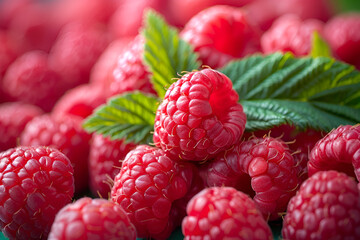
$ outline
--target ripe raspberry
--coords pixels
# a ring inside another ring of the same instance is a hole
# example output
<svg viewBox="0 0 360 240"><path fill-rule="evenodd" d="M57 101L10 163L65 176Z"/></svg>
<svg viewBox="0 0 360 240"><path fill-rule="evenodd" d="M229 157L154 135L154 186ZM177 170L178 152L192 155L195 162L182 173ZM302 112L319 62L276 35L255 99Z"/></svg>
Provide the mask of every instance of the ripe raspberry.
<svg viewBox="0 0 360 240"><path fill-rule="evenodd" d="M82 118L85 118L91 114L95 108L102 104L106 102L106 98L102 88L92 85L88 84L84 84L71 89L64 94L57 102L52 110L52 114L58 117L68 114L78 116Z"/></svg>
<svg viewBox="0 0 360 240"><path fill-rule="evenodd" d="M194 16L203 10L211 7L217 5L226 5L236 7L241 7L254 0L185 0L181 1L175 0L168 0L168 9L169 13L172 17L175 25L182 27Z"/></svg>
<svg viewBox="0 0 360 240"><path fill-rule="evenodd" d="M149 8L153 9L162 14L168 15L166 11L167 0L135 0L137 1L129 0L122 0L119 4L111 18L108 25L109 30L112 34L115 39L119 39L129 37L134 37L138 35L139 31L142 26L143 22L143 17L145 10Z"/></svg>
<svg viewBox="0 0 360 240"><path fill-rule="evenodd" d="M360 68L360 31L357 30L360 29L360 13L354 13L350 14L344 14L338 15L334 17L324 25L324 34L332 49L334 53L337 58L350 64L356 65L359 70Z"/></svg>
<svg viewBox="0 0 360 240"><path fill-rule="evenodd" d="M98 86L105 89L102 91L107 91L109 87L109 83L114 69L116 66L118 58L121 54L126 48L129 43L131 42L132 38L125 38L112 41L102 53L93 67L90 74L90 83Z"/></svg>
<svg viewBox="0 0 360 240"><path fill-rule="evenodd" d="M265 217L271 220L277 219L285 210L289 200L295 194L299 184L298 174L295 161L287 145L282 140L269 137L262 138L254 138L244 142L235 147L237 152L241 170L246 173L251 177L251 186L255 193L254 200L258 207Z"/></svg>
<svg viewBox="0 0 360 240"><path fill-rule="evenodd" d="M53 69L62 74L63 78L67 83L69 88L71 88L81 84L88 83L91 69L101 54L108 44L108 39L105 30L93 25L87 25L84 23L73 22L64 26L61 30L56 41L51 50L49 57L50 64Z"/></svg>
<svg viewBox="0 0 360 240"><path fill-rule="evenodd" d="M66 156L57 150L47 147L29 147L21 146L19 147L10 149L4 152L0 153L0 176L1 182L0 189L0 227L4 235L11 239L47 239L47 237L56 214L62 207L71 201L74 193L74 188L73 169L69 160Z"/></svg>
<svg viewBox="0 0 360 240"><path fill-rule="evenodd" d="M107 137L102 137L104 136L98 134L94 134L92 138L92 142L90 146L89 165L90 187L91 190L94 195L98 195L101 197L108 197L111 190L112 184L114 178L120 171L122 161L125 157L128 152L133 149L136 145L132 143L126 143L122 140L111 140Z"/></svg>
<svg viewBox="0 0 360 240"><path fill-rule="evenodd" d="M58 73L50 69L48 62L48 56L46 53L39 51L30 51L16 59L9 67L3 79L3 90L16 100L25 102L39 106L45 111L50 111L55 103L65 90L64 84Z"/></svg>
<svg viewBox="0 0 360 240"><path fill-rule="evenodd" d="M316 31L320 33L322 32L323 24L321 21L314 19L309 19L302 21L298 16L294 15L284 15L275 21L270 29L262 35L261 40L261 45L262 49L265 54L273 53L278 51L285 52L290 51L296 56L304 56L309 54L311 50L313 32Z"/></svg>
<svg viewBox="0 0 360 240"><path fill-rule="evenodd" d="M202 11L193 17L185 26L181 33L181 37L190 43L199 54L202 63L213 68L218 68L223 66L232 59L240 58L252 53L260 52L260 35L257 30L248 20L243 9L227 6L215 6Z"/></svg>
<svg viewBox="0 0 360 240"><path fill-rule="evenodd" d="M187 206L187 212L188 216L183 219L182 226L182 230L186 239L252 239L257 240L264 239L268 240L273 239L270 228L255 205L254 201L247 195L230 187L212 187L203 190L191 199Z"/></svg>
<svg viewBox="0 0 360 240"><path fill-rule="evenodd" d="M311 19L317 19L321 21L326 22L333 14L334 10L334 6L327 0L256 0L246 6L245 7L247 14L252 21L264 31L268 30L276 19L286 14L293 14L297 16L302 20Z"/></svg>
<svg viewBox="0 0 360 240"><path fill-rule="evenodd" d="M42 2L36 1L29 1L29 3L24 5L14 12L14 16L9 24L9 30L17 39L17 41L21 42L23 51L40 50L48 52L55 41L58 34L60 30L60 25L52 20L52 11L49 11L49 3Z"/></svg>
<svg viewBox="0 0 360 240"><path fill-rule="evenodd" d="M105 199L93 199L86 197L84 197L74 202L63 207L58 213L51 228L51 231L48 239L50 240L101 239L113 239L136 240L136 232L134 226L132 225L123 209L117 204Z"/></svg>
<svg viewBox="0 0 360 240"><path fill-rule="evenodd" d="M245 127L246 117L241 105L237 103L238 99L238 95L232 88L232 83L230 79L223 74L215 70L209 69L205 69L200 71L186 74L180 79L171 85L167 91L163 101L158 108L156 114L154 140L155 144L170 154L176 159L180 158L185 160L202 161L212 158L221 152L228 149L235 144L239 142Z"/></svg>
<svg viewBox="0 0 360 240"><path fill-rule="evenodd" d="M323 138L316 143L309 156L308 169L309 177L319 171L332 170L336 170L341 172L345 172L349 176L355 177L354 168L355 168L358 180L360 180L360 171L358 166L360 165L360 125L347 125L343 126L340 126L336 129L334 129L328 134Z"/></svg>
<svg viewBox="0 0 360 240"><path fill-rule="evenodd" d="M16 147L18 138L24 129L27 123L35 117L43 114L43 111L39 108L33 105L16 102L10 102L1 104L0 105L0 152L12 148Z"/></svg>
<svg viewBox="0 0 360 240"><path fill-rule="evenodd" d="M216 186L219 187L224 186L229 187L233 187L253 197L255 194L251 187L251 179L248 174L244 173L241 169L240 164L238 149L236 146L231 149L227 150L222 154L219 154L216 158L205 163L200 165L199 170L199 174L204 182L206 187L212 187Z"/></svg>
<svg viewBox="0 0 360 240"><path fill-rule="evenodd" d="M58 22L62 26L71 22L75 22L79 21L81 22L85 22L89 24L106 24L109 20L115 9L116 1L112 0L105 0L107 1L99 0L63 0L59 1L53 1L52 4L49 4L50 9L49 10L53 16L53 19Z"/></svg>
<svg viewBox="0 0 360 240"><path fill-rule="evenodd" d="M8 31L0 30L0 47L1 45L0 52L0 82L7 69L14 60L18 57L19 53L17 49L17 47L13 40L12 36L10 35Z"/></svg>
<svg viewBox="0 0 360 240"><path fill-rule="evenodd" d="M110 81L109 91L109 95L112 96L123 93L127 91L131 91L138 90L148 93L155 93L150 82L149 73L143 63L143 54L145 41L143 37L139 35L130 43L118 58L117 62L113 70L112 75Z"/></svg>
<svg viewBox="0 0 360 240"><path fill-rule="evenodd" d="M174 220L170 218L170 214L173 202L184 197L190 189L194 172L194 166L189 163L182 163L174 162L163 150L144 145L140 145L128 153L122 164L121 172L114 178L114 185L111 192L111 199L123 208L136 228L137 232L137 237L146 238L165 239L169 237L174 227Z"/></svg>
<svg viewBox="0 0 360 240"><path fill-rule="evenodd" d="M77 195L88 188L88 165L89 143L91 136L83 130L81 125L82 119L75 116L64 116L61 118L55 118L47 114L32 119L26 126L20 138L21 145L30 146L47 146L58 149L68 157L74 167L75 190Z"/></svg>
<svg viewBox="0 0 360 240"><path fill-rule="evenodd" d="M287 209L287 213L284 219L282 233L284 239L355 239L360 239L360 192L355 181L351 178L342 173L334 171L326 171L317 173L304 182L297 193L290 201Z"/></svg>
<svg viewBox="0 0 360 240"><path fill-rule="evenodd" d="M304 131L295 128L295 126L285 124L277 126L267 130L259 130L252 132L245 132L243 136L244 139L248 139L254 137L254 136L260 138L266 136L270 136L273 138L278 138L282 140L287 143L291 151L293 156L296 163L296 167L298 170L298 174L301 183L308 178L308 172L307 165L309 158L308 156L311 150L315 145L325 134L324 132L318 131L312 129L308 129Z"/></svg>

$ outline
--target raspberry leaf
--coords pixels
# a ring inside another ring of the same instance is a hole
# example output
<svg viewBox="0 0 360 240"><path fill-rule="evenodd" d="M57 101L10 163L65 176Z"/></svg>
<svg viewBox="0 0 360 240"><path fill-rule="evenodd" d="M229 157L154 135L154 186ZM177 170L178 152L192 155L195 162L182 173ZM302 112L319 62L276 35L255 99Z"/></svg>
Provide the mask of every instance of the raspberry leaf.
<svg viewBox="0 0 360 240"><path fill-rule="evenodd" d="M107 104L101 106L90 116L85 121L83 127L89 132L96 132L104 135L105 136L109 136L113 139L125 139L126 142L143 143L150 143L152 140L152 135L157 107L160 100L155 96L137 92L133 92L117 96L110 99Z"/></svg>
<svg viewBox="0 0 360 240"><path fill-rule="evenodd" d="M175 81L179 74L185 71L192 71L197 69L201 66L197 59L197 55L189 44L183 40L180 39L178 31L173 27L169 26L161 16L152 10L146 11L145 20L145 27L142 32L145 38L145 45L144 56L145 64L149 67L151 74L152 72L151 80L157 93L161 98L165 96L166 89Z"/></svg>
<svg viewBox="0 0 360 240"><path fill-rule="evenodd" d="M312 48L310 54L310 56L315 57L321 57L319 56L328 57L332 57L331 50L327 42L321 37L317 31L315 31L312 36Z"/></svg>
<svg viewBox="0 0 360 240"><path fill-rule="evenodd" d="M315 57L295 58L290 53L284 54L277 53L268 56L254 55L244 59L232 62L220 70L233 81L233 86L239 95L240 101L247 116L246 130L251 131L259 129L267 129L285 123L293 124L303 129L310 128L327 131L342 124L349 124L353 125L360 122L360 73L352 66L327 57Z"/></svg>

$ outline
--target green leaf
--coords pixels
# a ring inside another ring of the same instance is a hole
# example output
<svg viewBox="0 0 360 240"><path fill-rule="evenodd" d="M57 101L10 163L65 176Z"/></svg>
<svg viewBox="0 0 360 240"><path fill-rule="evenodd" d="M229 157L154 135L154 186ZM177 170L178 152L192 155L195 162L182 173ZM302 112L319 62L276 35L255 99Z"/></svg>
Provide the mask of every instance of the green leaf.
<svg viewBox="0 0 360 240"><path fill-rule="evenodd" d="M321 37L317 31L314 31L312 37L312 47L310 55L311 56L315 58L316 57L321 57L319 56L326 57L332 57L331 50L327 42Z"/></svg>
<svg viewBox="0 0 360 240"><path fill-rule="evenodd" d="M85 121L83 127L89 132L96 132L104 135L105 136L109 136L113 139L124 139L128 142L141 143L148 143L152 142L152 134L155 118L155 113L160 99L155 96L148 94L149 95L139 92L133 92L131 93L127 93L111 98L105 105L101 106L90 116Z"/></svg>
<svg viewBox="0 0 360 240"><path fill-rule="evenodd" d="M234 88L239 95L240 101L247 116L246 130L251 131L261 129L267 129L284 123L293 124L302 129L311 128L328 131L342 124L356 124L360 122L360 73L352 66L327 57L316 57L296 58L288 53L284 54L276 53L268 56L254 55L244 59L231 62L220 70L232 80Z"/></svg>
<svg viewBox="0 0 360 240"><path fill-rule="evenodd" d="M166 90L179 76L183 72L189 72L200 68L200 64L198 58L193 49L188 43L180 39L178 31L174 28L168 25L162 17L151 9L145 13L145 27L143 30L143 34L145 38L145 45L144 56L145 64L149 67L151 74L152 72L151 80L159 97L164 97Z"/></svg>

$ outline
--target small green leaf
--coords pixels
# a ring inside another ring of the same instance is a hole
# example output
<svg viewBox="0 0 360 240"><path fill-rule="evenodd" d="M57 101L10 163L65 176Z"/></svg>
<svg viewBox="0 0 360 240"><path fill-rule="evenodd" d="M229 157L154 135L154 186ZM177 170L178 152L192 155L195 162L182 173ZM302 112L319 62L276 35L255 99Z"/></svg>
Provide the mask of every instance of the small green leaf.
<svg viewBox="0 0 360 240"><path fill-rule="evenodd" d="M145 27L143 30L143 34L145 38L145 47L144 56L145 64L147 64L152 74L151 79L155 89L157 92L159 97L164 97L166 90L182 72L187 71L189 72L200 68L197 55L189 44L183 40L180 39L178 31L174 28L168 25L162 17L151 9L145 13Z"/></svg>
<svg viewBox="0 0 360 240"><path fill-rule="evenodd" d="M310 55L311 56L315 58L316 57L321 57L319 56L326 57L332 57L331 50L328 44L327 43L320 35L317 31L314 31L312 37L312 47Z"/></svg>
<svg viewBox="0 0 360 240"><path fill-rule="evenodd" d="M293 124L302 129L311 128L328 131L342 124L356 124L360 122L360 73L352 66L327 57L316 57L296 58L289 53L285 54L276 53L268 56L254 55L244 59L232 62L220 70L233 81L233 86L239 95L240 101L247 116L246 131L270 128L274 126L286 123Z"/></svg>
<svg viewBox="0 0 360 240"><path fill-rule="evenodd" d="M85 121L83 127L89 132L96 132L104 135L105 136L109 136L113 139L124 139L129 142L149 144L152 140L152 134L155 118L155 113L160 100L155 96L138 92L131 93L126 93L112 98L104 105L100 107L90 116Z"/></svg>

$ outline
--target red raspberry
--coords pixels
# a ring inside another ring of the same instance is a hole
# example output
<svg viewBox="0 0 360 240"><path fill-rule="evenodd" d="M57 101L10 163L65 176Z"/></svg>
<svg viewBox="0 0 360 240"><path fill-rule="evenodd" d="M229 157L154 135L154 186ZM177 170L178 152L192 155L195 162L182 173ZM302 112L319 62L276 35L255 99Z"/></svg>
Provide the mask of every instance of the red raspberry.
<svg viewBox="0 0 360 240"><path fill-rule="evenodd" d="M352 126L350 125L340 126L336 129L334 129L322 139L318 141L311 151L309 156L308 169L309 177L319 171L331 170L335 170L339 171L344 172L350 176L355 177L354 168L355 168L358 180L360 180L360 174L359 170L360 162L360 124Z"/></svg>
<svg viewBox="0 0 360 240"><path fill-rule="evenodd" d="M129 0L122 0L118 5L117 9L111 17L108 26L109 30L112 34L115 39L120 39L126 37L134 37L138 35L139 31L142 26L143 22L143 17L146 9L153 9L162 14L168 15L166 11L167 0L135 0L137 1Z"/></svg>
<svg viewBox="0 0 360 240"><path fill-rule="evenodd" d="M98 134L94 134L92 138L92 142L90 146L89 165L90 184L90 188L93 194L102 197L108 197L109 193L110 193L114 177L120 172L122 160L123 160L128 152L133 149L136 145L132 143L126 143L122 140L111 140L107 137L102 137L104 136Z"/></svg>
<svg viewBox="0 0 360 240"><path fill-rule="evenodd" d="M185 160L202 161L215 157L219 153L230 148L230 147L239 142L245 127L246 117L241 105L237 103L238 99L237 93L232 88L232 82L227 76L215 70L209 69L205 69L200 71L186 74L180 79L171 85L167 91L163 101L158 108L156 114L154 140L155 144L170 154L176 159L180 158Z"/></svg>
<svg viewBox="0 0 360 240"><path fill-rule="evenodd" d="M63 0L59 1L53 1L50 7L50 12L53 16L53 19L61 25L67 24L71 22L79 21L84 22L91 24L106 24L109 20L115 9L116 4L116 0L105 0L107 1L99 0Z"/></svg>
<svg viewBox="0 0 360 240"><path fill-rule="evenodd" d="M65 86L58 73L50 69L48 62L48 56L46 53L39 51L30 51L21 56L10 65L3 79L3 90L17 100L33 104L39 106L45 111L50 111L55 103L65 90Z"/></svg>
<svg viewBox="0 0 360 240"><path fill-rule="evenodd" d="M0 227L5 236L11 239L47 239L52 224L56 213L65 205L71 201L74 193L74 188L73 169L68 158L58 150L46 147L29 147L21 146L19 147L10 149L4 152L0 153Z"/></svg>
<svg viewBox="0 0 360 240"><path fill-rule="evenodd" d="M317 19L326 22L332 15L334 11L332 4L327 0L256 0L246 6L245 7L249 17L252 21L264 31L268 30L276 19L286 14L293 14L297 16L302 20L311 19Z"/></svg>
<svg viewBox="0 0 360 240"><path fill-rule="evenodd" d="M290 51L296 56L304 56L309 54L311 50L312 42L312 37L314 30L320 33L322 32L323 24L321 21L314 19L309 19L302 21L298 16L294 15L284 15L275 21L270 29L262 35L261 39L261 43L262 49L265 54L273 53L278 51L285 52Z"/></svg>
<svg viewBox="0 0 360 240"><path fill-rule="evenodd" d="M356 65L359 70L360 68L360 30L360 13L354 13L350 14L344 14L338 15L334 17L324 25L324 34L331 47L334 52L335 56L341 60L346 62L350 64Z"/></svg>
<svg viewBox="0 0 360 240"><path fill-rule="evenodd" d="M273 138L278 138L282 140L287 143L291 151L293 156L296 163L296 167L298 170L298 174L301 182L308 178L308 173L307 164L309 159L308 156L311 150L315 145L317 141L321 139L325 134L324 132L318 131L312 129L308 129L304 131L300 131L300 130L291 125L283 124L284 125L277 126L267 130L259 130L252 132L245 132L243 136L244 139L248 139L254 137L254 136L260 138L266 136L270 136Z"/></svg>
<svg viewBox="0 0 360 240"><path fill-rule="evenodd" d="M219 154L216 158L205 163L200 165L199 169L199 173L201 177L204 182L205 186L209 187L213 187L215 186L220 187L222 186L233 187L240 191L244 192L253 197L255 194L251 187L251 179L248 174L244 173L241 169L239 158L238 147L234 146L232 149L226 150L223 154Z"/></svg>
<svg viewBox="0 0 360 240"><path fill-rule="evenodd" d="M281 140L268 137L262 138L254 138L244 142L235 147L237 152L241 170L246 173L251 177L251 186L255 193L254 200L258 207L265 217L271 220L279 218L280 214L284 212L291 197L295 194L299 184L298 174L295 161L288 146Z"/></svg>
<svg viewBox="0 0 360 240"><path fill-rule="evenodd" d="M290 201L287 209L287 213L284 219L282 233L284 239L294 239L292 240L302 239L360 239L360 192L355 181L351 178L342 173L334 171L326 171L317 173L308 179L301 185L300 189L297 193Z"/></svg>
<svg viewBox="0 0 360 240"><path fill-rule="evenodd" d="M181 37L190 43L199 54L202 63L213 68L218 68L223 66L232 59L240 58L252 53L260 52L260 35L255 27L252 26L248 20L243 9L227 6L215 6L202 11L193 17L185 26L181 33Z"/></svg>
<svg viewBox="0 0 360 240"><path fill-rule="evenodd" d="M171 15L175 24L181 27L185 25L190 19L201 11L210 7L217 5L227 5L237 7L243 6L248 3L254 0L181 0L183 1L175 0L168 0L168 7L169 15Z"/></svg>
<svg viewBox="0 0 360 240"><path fill-rule="evenodd" d="M113 71L117 64L118 57L120 56L122 52L126 49L127 45L131 42L132 38L122 38L124 39L115 40L109 44L100 56L97 61L94 65L91 71L90 76L90 83L97 85L101 88L104 88L105 93L108 89L110 80L112 77Z"/></svg>
<svg viewBox="0 0 360 240"><path fill-rule="evenodd" d="M128 215L131 221L135 225L137 232L137 237L146 238L165 239L169 237L174 227L174 220L170 216L173 201L183 198L189 190L192 184L192 180L194 173L194 166L189 163L178 163L173 161L163 150L144 145L140 145L128 153L122 164L121 172L114 178L114 185L111 192L111 197L113 201L120 204Z"/></svg>
<svg viewBox="0 0 360 240"><path fill-rule="evenodd" d="M86 197L84 197L74 202L63 207L58 213L51 228L51 230L48 240L58 240L103 239L111 239L136 240L136 232L134 226L132 225L123 209L117 204L105 199L93 199Z"/></svg>
<svg viewBox="0 0 360 240"><path fill-rule="evenodd" d="M245 240L249 239L258 240L262 239L267 240L273 239L270 227L269 227L259 211L256 207L254 201L247 195L230 187L212 187L203 190L191 199L187 206L187 212L188 216L183 219L182 226L182 230L187 240L192 239L240 239Z"/></svg>
<svg viewBox="0 0 360 240"><path fill-rule="evenodd" d="M33 105L16 102L10 102L8 103L4 103L0 105L0 152L12 148L16 147L18 138L24 129L27 123L35 117L43 114L43 111L39 108Z"/></svg>
<svg viewBox="0 0 360 240"><path fill-rule="evenodd" d="M69 158L74 167L75 189L77 195L88 188L88 165L89 143L91 136L82 129L82 119L75 116L63 116L63 118L55 118L47 114L33 118L26 126L20 138L21 145L34 146L47 146L55 148L59 150Z"/></svg>
<svg viewBox="0 0 360 240"><path fill-rule="evenodd" d="M1 45L0 52L0 81L7 69L13 61L17 58L19 53L18 52L17 47L13 40L12 36L10 35L8 31L6 31L0 30L0 47Z"/></svg>
<svg viewBox="0 0 360 240"><path fill-rule="evenodd" d="M52 112L53 115L60 117L67 114L74 115L84 118L88 117L93 112L95 108L102 104L106 102L106 98L102 88L92 85L88 84L84 84L76 87L68 91L58 100L53 109Z"/></svg>
<svg viewBox="0 0 360 240"><path fill-rule="evenodd" d="M109 89L109 95L112 96L124 93L124 92L138 90L149 93L155 93L152 87L150 80L150 75L143 63L143 56L145 40L140 34L131 42L118 58L117 62L113 70L111 78L109 84L110 84Z"/></svg>
<svg viewBox="0 0 360 240"><path fill-rule="evenodd" d="M50 63L53 69L62 74L63 78L67 83L69 88L71 88L81 84L88 83L91 69L101 54L108 44L108 39L105 30L93 25L87 25L84 23L73 22L64 26L61 30L56 41L51 50L49 58Z"/></svg>
<svg viewBox="0 0 360 240"><path fill-rule="evenodd" d="M25 51L36 50L40 50L48 52L55 41L58 34L60 30L60 25L56 22L52 20L52 11L49 10L49 4L44 2L36 1L29 1L29 3L24 5L14 12L14 15L9 24L9 31L16 37L18 41L22 43L21 48Z"/></svg>

